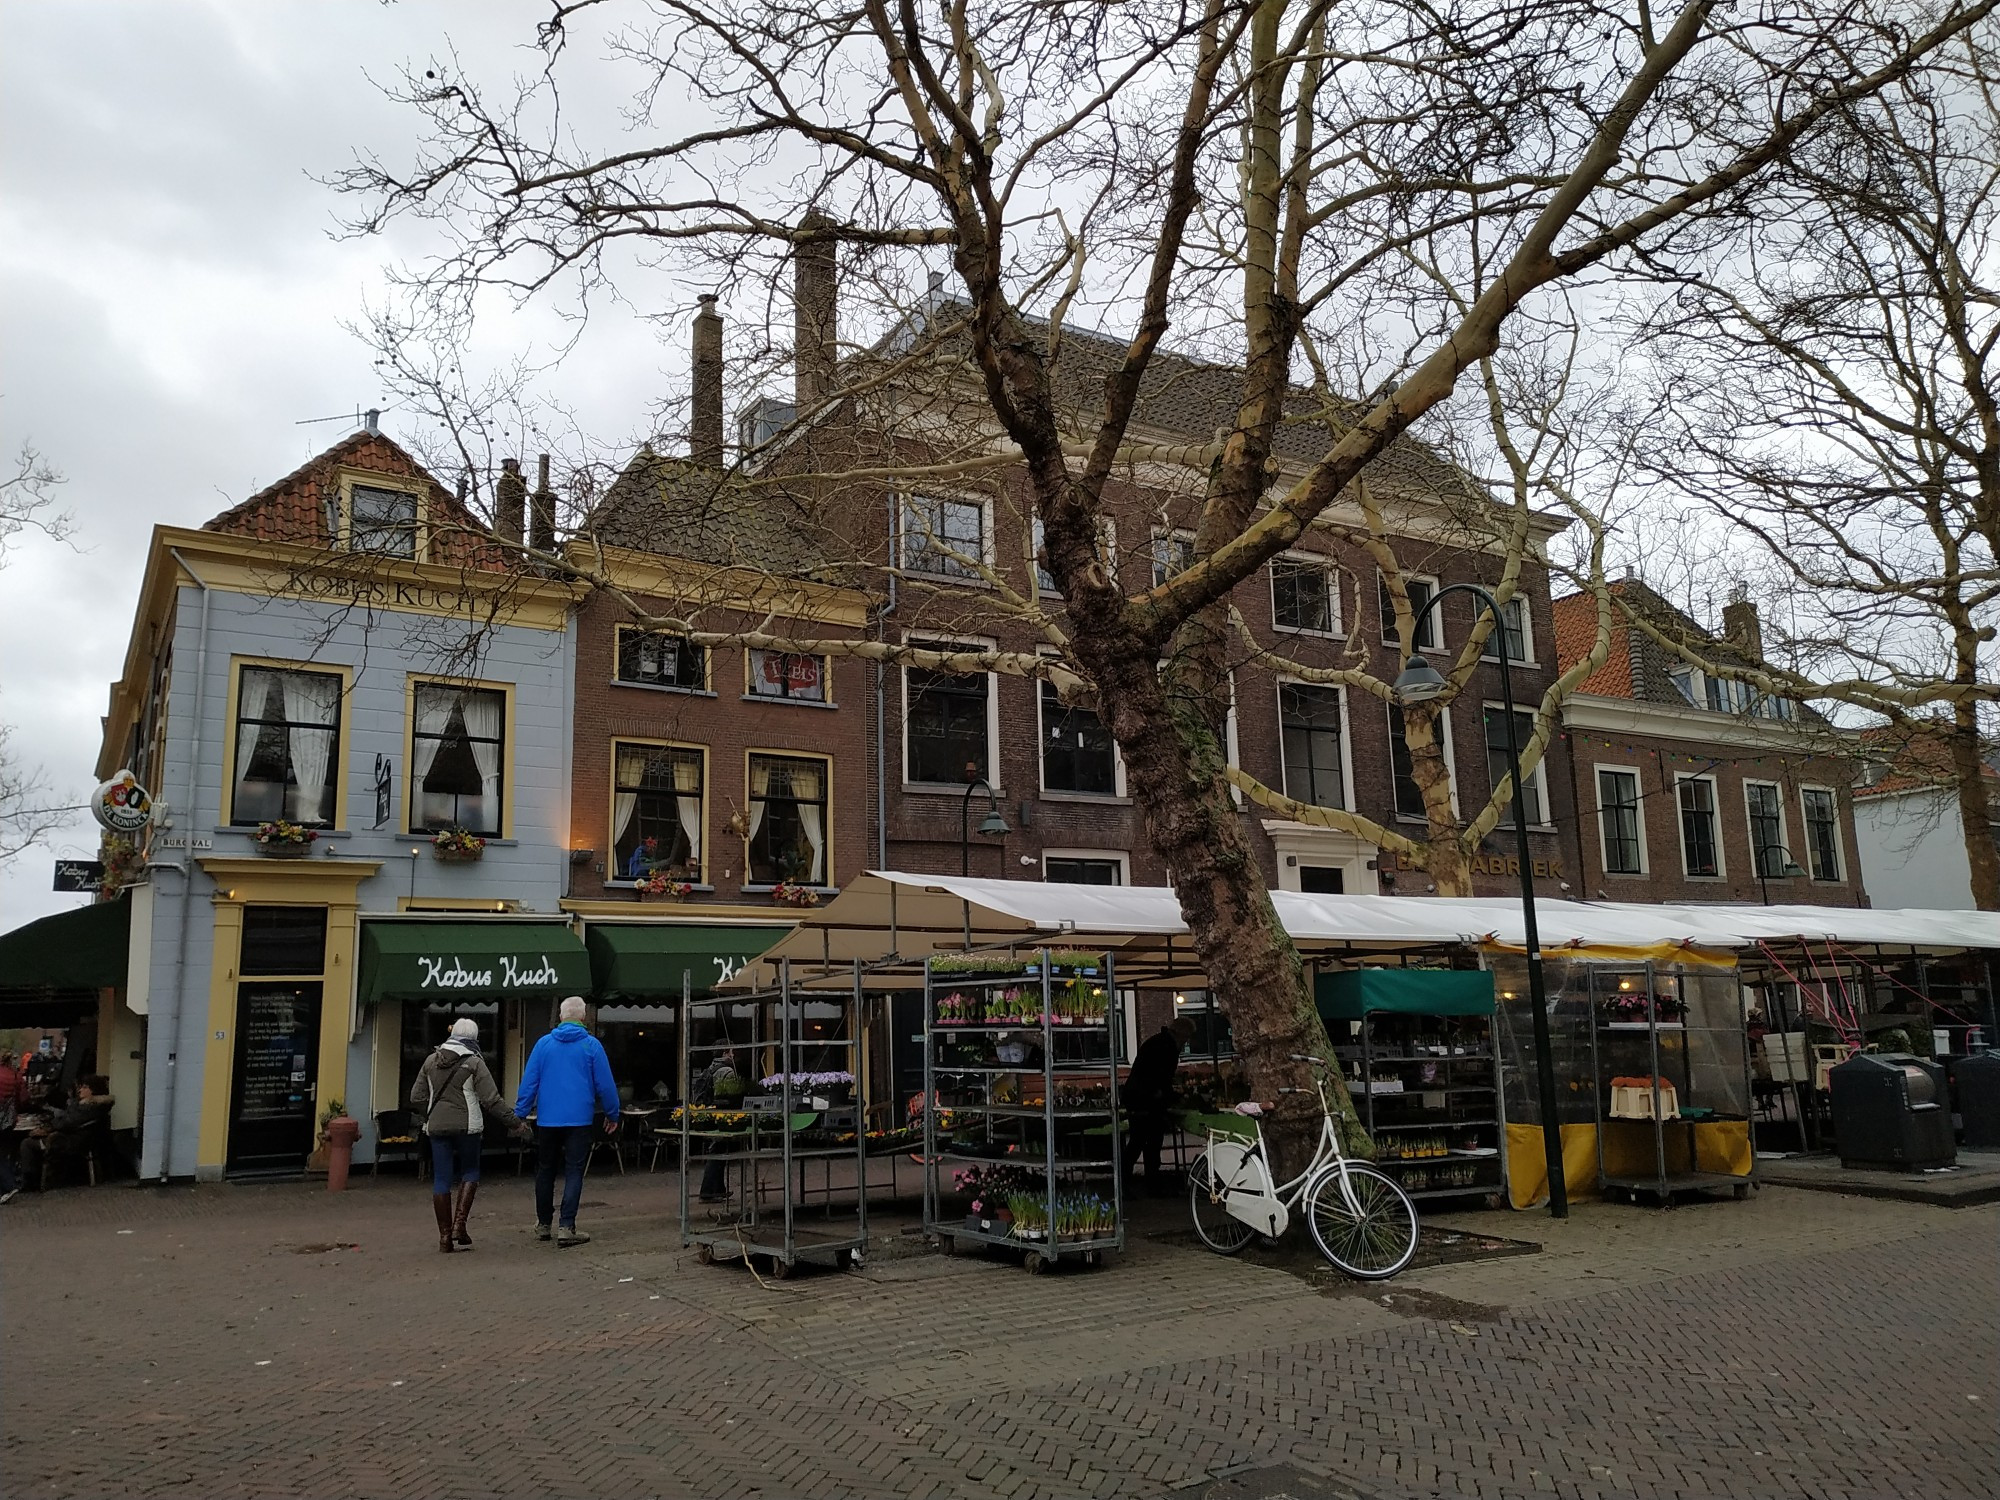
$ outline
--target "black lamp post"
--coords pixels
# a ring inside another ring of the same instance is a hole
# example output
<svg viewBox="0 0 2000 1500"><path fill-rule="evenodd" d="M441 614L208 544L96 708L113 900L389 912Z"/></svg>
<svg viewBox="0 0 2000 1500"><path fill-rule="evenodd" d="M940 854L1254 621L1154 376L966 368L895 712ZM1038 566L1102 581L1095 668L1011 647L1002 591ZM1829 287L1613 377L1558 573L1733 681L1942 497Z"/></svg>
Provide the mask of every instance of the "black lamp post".
<svg viewBox="0 0 2000 1500"><path fill-rule="evenodd" d="M1413 640L1421 637L1422 622L1446 595L1455 591L1473 594L1492 615L1501 677L1507 755L1514 791L1513 806L1521 887L1528 980L1538 1075L1538 1090L1549 1182L1549 1211L1554 1218L1566 1218L1568 1209L1549 1020L1545 994L1525 811L1525 800L1504 618L1490 592L1476 585L1456 582L1438 589L1414 617ZM1407 705L1435 700L1449 689L1446 679L1420 655L1413 652L1392 688L1399 703Z"/></svg>
<svg viewBox="0 0 2000 1500"><path fill-rule="evenodd" d="M1795 878L1806 873L1796 862L1790 851L1782 844L1773 842L1760 845L1756 851L1754 862L1760 886L1762 905L1770 905L1767 882L1768 878L1773 878L1773 873L1767 869L1767 856L1774 851L1783 856L1783 863L1774 878Z"/></svg>
<svg viewBox="0 0 2000 1500"><path fill-rule="evenodd" d="M1003 836L1011 830L1001 814L993 789L984 777L976 777L968 783L962 800L961 821L961 876L969 875L969 808L975 789L985 788L989 803L989 811L977 830L983 836Z"/></svg>

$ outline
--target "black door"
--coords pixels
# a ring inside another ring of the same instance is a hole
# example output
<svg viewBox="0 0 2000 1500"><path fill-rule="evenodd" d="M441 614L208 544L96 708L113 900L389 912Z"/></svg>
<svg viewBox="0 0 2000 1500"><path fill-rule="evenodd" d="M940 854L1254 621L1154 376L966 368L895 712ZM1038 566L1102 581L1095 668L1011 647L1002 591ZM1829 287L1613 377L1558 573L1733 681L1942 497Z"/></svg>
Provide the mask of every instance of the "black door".
<svg viewBox="0 0 2000 1500"><path fill-rule="evenodd" d="M229 1170L302 1170L313 1145L315 1122L314 1080L316 1073L322 986L320 982L278 981L239 984L235 1054L227 1162Z"/></svg>

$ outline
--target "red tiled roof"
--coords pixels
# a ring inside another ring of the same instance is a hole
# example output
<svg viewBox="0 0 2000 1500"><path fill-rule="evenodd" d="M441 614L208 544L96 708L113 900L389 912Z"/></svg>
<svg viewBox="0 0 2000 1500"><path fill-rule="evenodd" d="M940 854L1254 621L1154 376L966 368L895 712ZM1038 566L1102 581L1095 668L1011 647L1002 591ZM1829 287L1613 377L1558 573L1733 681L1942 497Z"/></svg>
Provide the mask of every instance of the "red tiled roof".
<svg viewBox="0 0 2000 1500"><path fill-rule="evenodd" d="M481 522L399 445L381 433L362 430L349 435L292 472L205 523L203 529L251 536L261 540L324 547L332 546L328 501L339 494L338 472L344 468L374 472L390 478L422 480L428 487L426 501L433 537L429 563L500 570L509 565L506 551L483 541Z"/></svg>
<svg viewBox="0 0 2000 1500"><path fill-rule="evenodd" d="M1552 604L1559 670L1566 670L1588 656L1595 639L1598 621L1594 596L1581 592L1555 599ZM1577 692L1623 698L1633 698L1633 690L1628 631L1614 613L1610 626L1609 654L1604 662L1576 688ZM1621 585L1612 584L1611 591L1617 593Z"/></svg>
<svg viewBox="0 0 2000 1500"><path fill-rule="evenodd" d="M1857 798L1879 797L1916 789L1946 790L1957 783L1949 746L1943 738L1894 725L1877 725L1862 729L1857 737L1866 750L1866 760L1887 765L1886 775L1854 791ZM1982 760L1980 775L1990 783L2000 786L2000 770ZM1940 725L1941 730L1949 731L1949 725Z"/></svg>

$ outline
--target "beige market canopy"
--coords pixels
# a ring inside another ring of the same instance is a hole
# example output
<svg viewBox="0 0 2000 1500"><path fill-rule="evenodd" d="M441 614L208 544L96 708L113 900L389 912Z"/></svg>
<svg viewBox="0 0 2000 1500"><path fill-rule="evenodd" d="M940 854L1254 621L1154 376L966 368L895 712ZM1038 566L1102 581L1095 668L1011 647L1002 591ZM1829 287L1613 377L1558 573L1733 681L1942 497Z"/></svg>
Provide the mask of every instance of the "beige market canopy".
<svg viewBox="0 0 2000 1500"><path fill-rule="evenodd" d="M1164 983L1199 984L1201 971L1171 889L1016 881L872 871L854 880L829 905L807 912L796 928L739 978L738 985L771 983L777 960L792 959L795 982L811 973L898 960L914 965L935 952L1013 945L1112 949L1126 976ZM1549 954L1721 962L1766 942L1895 946L1935 953L2000 947L2000 913L1737 905L1693 906L1537 901L1541 946ZM1509 899L1272 893L1277 914L1305 958L1347 963L1388 960L1456 946L1518 951L1524 944L1521 905Z"/></svg>

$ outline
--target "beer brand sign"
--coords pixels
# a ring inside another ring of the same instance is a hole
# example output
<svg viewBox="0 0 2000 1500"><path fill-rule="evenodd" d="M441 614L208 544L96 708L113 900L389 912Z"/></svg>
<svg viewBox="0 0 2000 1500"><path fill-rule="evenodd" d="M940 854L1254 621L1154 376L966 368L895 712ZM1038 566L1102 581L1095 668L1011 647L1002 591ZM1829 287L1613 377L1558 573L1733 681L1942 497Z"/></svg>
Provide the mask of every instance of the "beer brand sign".
<svg viewBox="0 0 2000 1500"><path fill-rule="evenodd" d="M149 795L129 769L123 769L93 791L89 804L91 812L100 825L109 831L120 834L135 834L149 825L152 812Z"/></svg>

